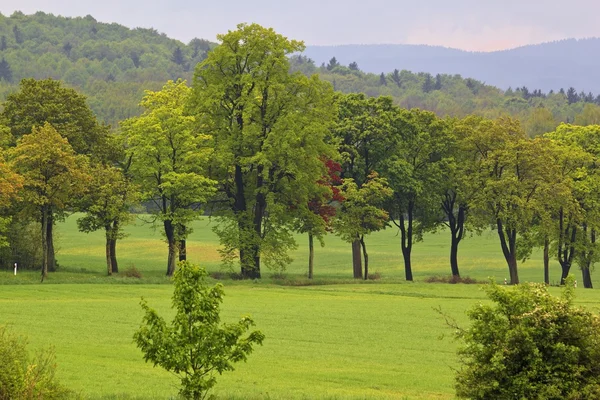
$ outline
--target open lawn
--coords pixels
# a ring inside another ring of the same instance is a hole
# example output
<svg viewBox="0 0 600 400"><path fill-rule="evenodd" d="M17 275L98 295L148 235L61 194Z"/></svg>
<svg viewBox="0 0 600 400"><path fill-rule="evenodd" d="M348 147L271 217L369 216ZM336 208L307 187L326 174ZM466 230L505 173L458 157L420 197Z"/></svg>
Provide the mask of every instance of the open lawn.
<svg viewBox="0 0 600 400"><path fill-rule="evenodd" d="M226 295L222 316L226 322L250 313L266 337L264 344L251 355L246 363L219 378L215 392L220 398L327 399L361 399L374 398L407 399L452 399L456 344L451 338L452 332L433 308L440 307L462 324L467 323L464 311L486 298L478 285L429 284L422 282L427 275L448 275L446 236L441 233L429 236L415 248L415 283L402 282L403 269L396 234L390 230L369 237L368 243L373 270L382 273L382 280L367 283L352 283L349 246L332 237L326 238L326 248L317 248L315 272L319 285L305 286L304 275L306 251L300 247L284 281L267 277L260 281L224 281ZM122 270L132 264L144 274L143 279L104 276L103 234L86 235L77 232L72 218L59 226L58 255L62 270L52 274L44 284L38 284L38 272L24 272L15 277L8 271L0 271L0 323L7 324L15 331L28 336L32 349L53 344L56 348L60 380L89 399L168 399L176 394L177 379L160 369L144 363L141 352L133 345L132 336L141 321L140 297L144 296L161 314L169 315L172 289L164 275L167 250L159 235L140 223L130 229L131 236L121 242L118 249ZM461 251L462 273L481 280L491 275L501 282L507 274L495 236L467 238ZM190 260L204 264L212 271L219 271L217 242L209 228L209 220L197 223L190 245ZM535 258L520 267L522 280L540 281L542 274L538 253ZM576 301L597 310L600 304L598 291L578 288ZM553 280L558 280L558 266L553 264Z"/></svg>

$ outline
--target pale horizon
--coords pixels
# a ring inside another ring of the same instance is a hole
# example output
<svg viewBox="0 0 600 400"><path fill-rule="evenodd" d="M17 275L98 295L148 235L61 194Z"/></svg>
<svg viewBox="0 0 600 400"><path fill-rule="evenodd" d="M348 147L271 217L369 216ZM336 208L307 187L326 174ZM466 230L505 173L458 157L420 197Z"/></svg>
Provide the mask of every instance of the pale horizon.
<svg viewBox="0 0 600 400"><path fill-rule="evenodd" d="M234 29L239 22L256 22L290 38L304 41L308 46L332 46L358 44L408 44L438 46L469 51L487 52L511 49L528 45L568 39L586 39L600 36L600 26L594 19L600 12L600 2L589 0L572 0L567 9L560 0L531 0L524 4L517 0L489 1L485 3L475 0L457 0L451 3L441 0L432 0L426 3L420 3L384 0L372 0L365 4L362 0L330 1L305 0L302 4L288 4L271 0L255 0L252 4L241 0L230 0L226 9L216 4L199 4L190 0L174 0L170 2L155 0L106 0L101 3L89 0L20 0L18 4L0 4L0 13L9 17L15 11L32 14L38 11L69 17L82 17L90 15L100 22L121 24L130 28L140 27L151 28L186 43L196 37L216 42L216 35Z"/></svg>

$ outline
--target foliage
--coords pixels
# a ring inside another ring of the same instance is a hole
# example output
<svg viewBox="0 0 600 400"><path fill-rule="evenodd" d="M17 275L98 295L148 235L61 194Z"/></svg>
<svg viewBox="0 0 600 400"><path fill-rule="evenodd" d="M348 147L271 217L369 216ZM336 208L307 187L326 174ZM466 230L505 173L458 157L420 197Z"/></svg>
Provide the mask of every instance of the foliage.
<svg viewBox="0 0 600 400"><path fill-rule="evenodd" d="M218 230L230 261L238 253L243 276L251 278L260 277L261 259L283 267L279 261L294 243L290 233L294 219L292 205L307 203L314 192L313 188L324 173L324 167L321 158L332 156L333 148L325 143L328 125L334 113L331 87L316 77L308 78L298 73L290 74L288 56L304 48L301 42L289 40L271 29L264 28L256 24L240 24L236 30L217 37L223 43L208 54L208 58L196 68L190 111L196 115L201 130L212 136L211 176L219 182L220 213L223 221Z"/></svg>
<svg viewBox="0 0 600 400"><path fill-rule="evenodd" d="M85 154L102 159L106 151L108 131L107 127L99 125L94 114L87 104L84 96L69 88L64 87L60 81L49 79L40 80L30 79L23 79L20 84L19 91L11 94L7 98L1 115L6 120L6 124L11 130L12 136L17 139L32 132L33 127L41 128L44 124L49 123L64 137L68 139L69 143L78 154Z"/></svg>
<svg viewBox="0 0 600 400"><path fill-rule="evenodd" d="M77 223L80 231L88 233L101 229L105 230L106 243L107 271L108 275L118 271L116 256L116 240L124 237L123 226L132 221L133 217L129 210L138 203L139 197L138 189L124 173L122 169L100 164L92 167L92 178L87 193L79 200L79 207L85 211L86 215L78 219Z"/></svg>
<svg viewBox="0 0 600 400"><path fill-rule="evenodd" d="M175 268L175 258L177 251L185 255L185 247L177 248L177 242L184 241L191 232L190 222L202 215L201 206L205 204L213 193L216 182L206 177L207 159L211 151L205 144L210 138L194 129L195 118L184 114L184 107L191 92L184 81L168 81L159 92L148 91L140 104L145 110L141 116L124 121L122 125L124 137L131 161L130 171L140 188L142 199L152 203L155 217L163 224L169 250L167 266L167 275L172 275Z"/></svg>
<svg viewBox="0 0 600 400"><path fill-rule="evenodd" d="M474 399L595 399L600 395L600 319L595 315L581 308L573 306L574 289L572 278L560 298L552 297L545 285L537 284L520 285L513 290L501 288L492 282L486 289L488 297L494 302L494 306L480 304L468 312L473 325L465 330L459 330L457 335L465 344L459 351L462 367L457 373L456 388L458 397Z"/></svg>
<svg viewBox="0 0 600 400"><path fill-rule="evenodd" d="M243 317L238 323L228 324L220 322L220 305L223 300L224 292L221 283L211 287L206 282L207 273L204 269L184 261L179 264L179 268L174 276L174 291L171 305L176 311L176 315L170 325L142 300L141 306L145 312L144 323L134 335L136 343L144 353L144 359L162 367L178 375L181 380L180 396L190 399L204 399L209 391L216 383L215 373L234 370L233 364L240 361L246 361L247 357L253 350L254 344L261 344L265 336L259 331L253 331L244 336L254 323L250 317Z"/></svg>
<svg viewBox="0 0 600 400"><path fill-rule="evenodd" d="M55 377L56 365L54 351L50 349L37 352L35 356L31 358L26 348L27 343L25 339L14 334L5 327L0 325L0 400L66 399L71 397L72 393L60 384Z"/></svg>
<svg viewBox="0 0 600 400"><path fill-rule="evenodd" d="M87 161L86 156L76 155L66 139L62 137L50 124L46 123L43 127L38 128L34 127L32 133L24 136L18 141L17 146L10 151L11 161L15 164L15 169L23 178L22 202L42 225L43 258L42 279L47 275L48 268L52 269L47 238L48 226L53 224L54 216L63 212L73 203L76 198L84 193L89 179Z"/></svg>

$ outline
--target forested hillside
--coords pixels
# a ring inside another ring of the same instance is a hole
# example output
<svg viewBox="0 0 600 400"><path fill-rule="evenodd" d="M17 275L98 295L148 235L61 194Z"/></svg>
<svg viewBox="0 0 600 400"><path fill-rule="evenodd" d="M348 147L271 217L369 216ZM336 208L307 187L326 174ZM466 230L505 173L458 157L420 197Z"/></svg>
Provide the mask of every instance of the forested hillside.
<svg viewBox="0 0 600 400"><path fill-rule="evenodd" d="M16 91L20 80L29 77L40 79L50 77L57 79L85 94L92 109L100 120L115 127L120 121L141 113L138 104L146 90L158 90L168 79L185 78L190 83L194 66L205 58L206 52L216 45L204 39L194 39L187 44L170 38L152 29L132 29L116 24L99 23L91 16L80 18L67 18L39 12L34 15L15 13L9 17L0 15L0 100L4 100L8 93ZM536 87L519 86L519 77L514 70L514 89L502 90L466 76L451 74L451 69L435 75L420 69L409 70L415 66L411 60L432 61L430 52L436 49L427 47L407 58L388 64L384 61L392 54L386 46L380 46L380 52L374 51L379 47L370 47L362 61L343 64L335 58L320 66L308 56L314 48L292 57L292 69L309 75L318 74L325 80L331 82L336 90L346 93L363 92L370 96L388 95L393 97L395 103L405 108L420 108L436 112L440 116L463 116L476 114L492 118L507 114L520 119L529 135L533 136L552 131L561 121L586 125L600 122L600 96L588 90L595 82L587 82L575 87L556 87L554 91L543 91ZM594 41L560 41L564 52L572 43L578 46L593 45ZM508 52L518 59L521 55L514 52L534 52L537 47L512 50ZM460 55L460 51L444 49L444 54L451 58ZM381 73L369 73L362 71L372 69L374 65L380 65ZM340 51L340 60L350 56ZM572 74L581 78L585 74ZM345 47L331 48L339 51Z"/></svg>
<svg viewBox="0 0 600 400"><path fill-rule="evenodd" d="M20 80L24 78L52 78L60 80L85 94L92 109L101 119L112 125L123 119L139 114L138 104L146 89L157 90L169 79L184 78L190 79L194 66L206 57L206 52L212 46L207 40L194 39L186 45L154 30L140 28L132 29L116 24L99 23L91 16L80 18L67 18L39 12L34 15L15 13L9 17L0 14L0 98L4 99L8 93L16 91Z"/></svg>
<svg viewBox="0 0 600 400"><path fill-rule="evenodd" d="M398 68L435 74L439 73L458 74L480 80L503 89L518 86L524 86L545 91L567 89L572 86L581 90L600 92L600 70L598 69L600 49L600 37L580 40L571 39L521 47L507 50L491 52L472 52L435 46L390 44L380 45L309 46L304 53L319 65L335 56L342 64L357 62L364 71L375 73L386 72Z"/></svg>

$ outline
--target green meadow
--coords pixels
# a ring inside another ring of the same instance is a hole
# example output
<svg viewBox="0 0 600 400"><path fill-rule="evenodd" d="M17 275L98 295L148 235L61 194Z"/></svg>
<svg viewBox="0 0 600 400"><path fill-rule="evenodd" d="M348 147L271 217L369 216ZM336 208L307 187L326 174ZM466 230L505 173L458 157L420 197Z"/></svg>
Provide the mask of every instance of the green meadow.
<svg viewBox="0 0 600 400"><path fill-rule="evenodd" d="M350 246L331 236L325 238L325 247L316 248L315 283L310 285L304 277L307 257L306 239L299 236L293 263L282 276L273 276L268 270L261 281L224 281L226 295L222 313L223 320L228 322L250 313L267 338L243 364L219 378L214 394L223 399L453 399L453 369L457 368L455 352L458 345L452 338L452 332L435 309L440 308L463 325L467 324L465 310L486 299L480 285L457 285L425 283L425 277L449 275L447 235L442 232L429 235L414 248L414 283L405 282L398 237L392 229L371 235L367 241L372 271L381 274L380 281L354 282L351 278ZM166 270L166 245L162 242L159 229L139 221L128 229L129 236L118 244L120 270L133 266L143 274L142 279L105 275L103 233L83 234L76 231L75 216L58 225L57 246L60 269L40 285L38 272L20 271L16 277L9 271L0 271L0 323L28 337L31 349L53 345L57 355L59 377L64 384L89 399L169 399L176 395L178 381L174 376L143 361L141 352L134 345L132 335L141 322L142 312L138 302L142 296L162 314L169 315L172 288L164 274ZM496 237L491 233L465 239L460 251L461 274L481 281L491 276L501 283L507 274ZM214 221L204 219L196 223L188 248L189 259L206 267L211 272L220 271L218 243L211 229ZM541 253L520 266L521 281L542 281ZM596 291L578 288L576 301L597 311L600 299ZM552 281L559 280L558 264L552 264Z"/></svg>

